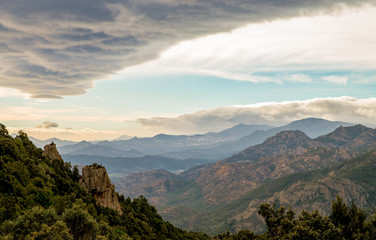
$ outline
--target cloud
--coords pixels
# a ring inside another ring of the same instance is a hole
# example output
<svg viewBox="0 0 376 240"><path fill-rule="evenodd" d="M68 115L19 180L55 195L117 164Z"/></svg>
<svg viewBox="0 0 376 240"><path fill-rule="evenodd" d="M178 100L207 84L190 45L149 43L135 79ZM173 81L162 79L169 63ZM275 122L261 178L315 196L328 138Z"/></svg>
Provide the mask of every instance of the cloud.
<svg viewBox="0 0 376 240"><path fill-rule="evenodd" d="M22 93L19 91L14 89L6 88L1 88L0 86L0 98L11 97L17 97L26 98L24 99L31 97L28 94Z"/></svg>
<svg viewBox="0 0 376 240"><path fill-rule="evenodd" d="M47 129L52 128L56 128L58 127L58 123L47 121L46 121L41 124L36 126L36 128L45 128Z"/></svg>
<svg viewBox="0 0 376 240"><path fill-rule="evenodd" d="M134 119L124 116L116 116L108 117L104 116L84 115L72 117L72 110L40 110L32 108L9 108L0 110L0 121L28 121L32 120L36 121L49 118L47 112L60 122L65 122L65 126L74 126L74 128L58 127L56 123L50 122L46 122L37 127L11 128L12 124L7 125L10 132L15 133L22 129L30 135L40 139L45 139L55 137L78 141L85 140L114 139L122 135L141 136L139 137L152 136L160 133L173 134L191 134L204 133L212 131L220 131L238 124L267 124L277 126L283 125L299 119L312 117L321 118L334 121L340 121L363 124L370 127L376 127L376 98L360 99L349 97L339 97L337 98L318 98L300 101L276 102L268 102L246 105L227 106L213 109L203 110L187 114L176 116L153 116ZM101 127L85 128L89 122L96 122L100 121L105 124ZM114 125L118 125L120 130L112 130ZM6 115L8 113L13 115Z"/></svg>
<svg viewBox="0 0 376 240"><path fill-rule="evenodd" d="M89 123L93 125L99 122L110 123L112 124L117 123L122 123L132 121L135 119L127 115L118 115L110 114L107 112L103 112L103 109L99 108L91 108L77 107L76 109L64 108L52 108L24 107L14 106L16 107L8 107L0 108L0 122L10 122L14 121L31 122L38 122L49 118L53 118L60 122L67 122L85 124ZM53 128L54 126L58 127L58 124L55 122L46 121L36 126L38 128ZM142 115L146 114L140 113Z"/></svg>
<svg viewBox="0 0 376 240"><path fill-rule="evenodd" d="M346 85L348 80L348 78L347 77L331 75L329 76L325 76L320 79L322 79L331 83Z"/></svg>
<svg viewBox="0 0 376 240"><path fill-rule="evenodd" d="M295 82L301 82L305 83L312 82L312 80L308 75L302 74L294 74L290 75L284 78L287 80Z"/></svg>
<svg viewBox="0 0 376 240"><path fill-rule="evenodd" d="M182 42L164 51L159 59L125 69L122 73L125 79L130 76L161 75L191 75L212 76L227 79L257 83L268 82L282 83L288 81L307 83L316 81L329 72L342 72L350 75L355 72L363 74L362 78L370 72L374 72L376 68L376 55L372 53L376 52L376 32L372 31L366 27L362 27L364 22L376 22L376 7L365 7L358 11L346 10L344 14L338 15L323 15L311 17L303 17L269 22L258 24L251 24L226 33L220 33ZM327 82L336 84L343 83L344 78L337 78L329 77ZM350 80L355 82L358 77Z"/></svg>
<svg viewBox="0 0 376 240"><path fill-rule="evenodd" d="M126 134L125 132L119 131L100 130L96 130L89 128L81 129L59 128L32 128L28 127L24 128L8 127L10 134L17 133L21 130L28 134L28 135L36 138L41 140L45 140L51 138L58 138L63 140L80 141L84 140L88 141L107 140L115 139L120 136Z"/></svg>
<svg viewBox="0 0 376 240"><path fill-rule="evenodd" d="M368 3L374 3L374 0L321 0L317 1L301 0L248 1L234 0L215 1L211 0L178 1L164 0L131 0L127 1L107 0L80 1L68 0L64 1L54 0L47 2L43 0L5 0L0 2L0 32L1 36L0 49L2 66L0 68L0 86L17 89L30 94L35 98L58 98L63 96L84 94L87 90L93 87L93 81L105 78L124 68L158 58L162 51L181 41L211 34L228 31L247 24L301 16L336 12L346 7L359 7Z"/></svg>
<svg viewBox="0 0 376 240"><path fill-rule="evenodd" d="M277 103L275 102L223 107L209 110L205 110L174 117L161 117L139 118L137 121L143 128L155 133L161 132L173 134L193 134L198 132L219 131L225 128L231 127L237 124L268 124L277 126L288 123L292 121L311 117L322 118L334 121L341 121L364 124L370 126L376 126L376 98L360 99L349 97L340 97L338 98L319 98L302 101L294 101Z"/></svg>
<svg viewBox="0 0 376 240"><path fill-rule="evenodd" d="M48 117L48 114L43 110L38 108L32 107L3 107L5 108L0 108L0 121L9 121L28 120L28 121L39 120L44 119Z"/></svg>

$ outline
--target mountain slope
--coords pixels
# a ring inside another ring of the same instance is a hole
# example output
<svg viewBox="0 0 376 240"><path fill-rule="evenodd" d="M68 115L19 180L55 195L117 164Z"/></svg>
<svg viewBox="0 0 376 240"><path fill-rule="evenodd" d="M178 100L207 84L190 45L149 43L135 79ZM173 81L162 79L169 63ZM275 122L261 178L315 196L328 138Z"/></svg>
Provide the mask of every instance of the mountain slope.
<svg viewBox="0 0 376 240"><path fill-rule="evenodd" d="M331 209L331 201L338 195L343 198L347 204L353 203L367 210L373 211L376 198L376 190L374 186L376 183L376 151L371 152L324 169L289 175L268 182L250 191L240 198L226 204L204 212L196 217L195 225L190 229L200 230L204 230L210 233L218 232L222 231L230 226L235 230L246 228L261 231L263 228L263 223L257 213L259 204L267 202L279 205L290 206L298 213L303 210L311 210L318 209L321 214L327 215Z"/></svg>
<svg viewBox="0 0 376 240"><path fill-rule="evenodd" d="M216 209L245 196L252 191L259 191L271 181L282 190L283 188L282 182L287 186L290 182L282 181L285 176L310 171L326 168L360 155L366 151L374 148L376 141L375 134L376 130L358 125L353 127L338 128L334 132L315 139L310 138L300 131L287 131L279 133L268 139L263 143L246 149L242 153L218 162L189 170L179 175L185 184L178 189L166 191L162 194L153 194L152 190L147 193L165 217L175 223L190 229L195 229L196 224L201 215L206 215L208 209L214 208ZM353 189L358 186L344 180L337 185L343 188ZM331 179L324 179L316 186L322 186L326 184L336 184ZM145 186L137 186L140 190L148 189L147 180L143 179ZM205 231L213 233L208 227ZM213 229L215 229L216 223L212 223ZM230 214L225 217L235 217ZM335 139L342 139L340 143ZM279 180L281 180L281 184L277 184ZM206 219L208 223L212 220ZM315 187L322 190L322 187ZM289 180L293 181L294 177Z"/></svg>
<svg viewBox="0 0 376 240"><path fill-rule="evenodd" d="M298 130L294 131L290 130L291 131L283 131L278 133L273 137L268 138L261 144L254 146L249 147L241 152L230 157L222 161L222 162L226 163L239 161L244 160L255 161L263 157L270 157L278 155L287 154L298 154L310 147L314 147L322 145L318 142L314 141L305 134Z"/></svg>
<svg viewBox="0 0 376 240"><path fill-rule="evenodd" d="M340 127L331 133L320 137L316 138L316 140L330 147L335 147L350 148L358 150L363 150L372 149L376 147L375 140L376 142L376 133L375 129L368 128L361 125L357 125L353 127Z"/></svg>
<svg viewBox="0 0 376 240"><path fill-rule="evenodd" d="M227 159L222 160L209 167L203 168L200 174L195 178L195 182L202 187L206 201L209 201L214 203L223 202L233 199L256 187L269 179L277 178L287 174L312 170L328 167L342 161L356 156L365 151L376 149L376 130L359 125L345 128L341 127L331 133L315 139L311 139L303 133L299 131L287 131L281 132L272 137L268 138L264 143L250 147L239 153ZM329 144L328 139L334 138L336 139L343 135L343 132L353 133L341 145Z"/></svg>
<svg viewBox="0 0 376 240"><path fill-rule="evenodd" d="M78 182L81 177L77 169L72 170L70 164L57 159L52 160L44 156L42 150L37 148L28 138L26 134L21 132L16 138L10 136L4 125L0 125L0 239L7 239L107 239L208 239L207 235L196 233L189 233L175 227L169 223L164 221L153 206L149 205L148 201L142 196L133 200L119 196L119 201L122 214L112 209L99 206L93 195L82 188Z"/></svg>

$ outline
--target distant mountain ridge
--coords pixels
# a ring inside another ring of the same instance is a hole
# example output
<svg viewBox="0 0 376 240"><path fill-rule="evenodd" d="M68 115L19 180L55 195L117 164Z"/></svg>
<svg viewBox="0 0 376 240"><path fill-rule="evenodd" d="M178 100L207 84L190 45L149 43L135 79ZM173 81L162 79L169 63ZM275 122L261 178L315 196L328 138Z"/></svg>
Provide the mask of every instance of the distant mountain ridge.
<svg viewBox="0 0 376 240"><path fill-rule="evenodd" d="M221 159L227 158L249 147L260 143L277 131L287 131L293 129L303 131L310 136L315 136L319 133L323 132L327 133L336 126L347 125L351 125L348 123L327 121L322 119L310 118L296 121L284 126L275 128L275 127L264 125L250 125L240 124L228 129L218 132L210 132L205 134L189 135L175 135L159 134L150 138L133 138L128 140L92 142L82 141L78 143L70 144L64 141L61 146L58 139L54 139L46 140L48 145L53 140L56 144L58 149L64 158L72 162L72 164L80 164L84 162L87 164L93 163L94 158L104 164L114 165L110 162L119 162L118 168L109 168L109 176L118 178L124 175L135 172L163 168L170 171L177 172L186 170L191 167L217 161ZM155 156L155 163L151 164L149 156ZM128 161L136 161L128 166L124 163L131 163ZM123 159L124 164L118 160Z"/></svg>
<svg viewBox="0 0 376 240"><path fill-rule="evenodd" d="M57 145L62 154L79 155L95 155L107 157L139 157L147 155L161 155L170 156L167 154L163 154L172 151L178 151L200 147L204 147L209 148L214 147L226 142L234 141L244 136L248 135L257 130L266 130L274 127L265 125L250 125L240 124L231 128L218 132L210 132L205 134L187 135L175 135L159 134L153 137L141 138L134 137L129 140L127 135L125 140L120 140L116 139L112 141L102 141L95 143L83 141L78 143L66 144L59 146L58 142ZM191 157L187 157L186 159L191 159ZM106 155L107 151L110 155ZM96 148L92 146L98 146Z"/></svg>
<svg viewBox="0 0 376 240"><path fill-rule="evenodd" d="M210 132L205 134L187 135L175 135L159 134L153 137L141 138L125 136L118 138L120 139L124 138L128 140L120 140L93 142L89 142L83 141L78 143L56 139L50 139L43 141L36 139L31 139L40 147L54 141L62 154L79 155L95 155L107 157L139 157L147 155L161 155L172 158L179 159L207 159L216 160L228 157L250 146L261 143L267 138L281 131L290 130L299 130L311 137L316 137L330 132L341 125L346 126L352 125L350 123L340 122L334 122L316 118L308 118L295 121L287 125L279 127L274 127L266 125L253 125L239 124L231 128L218 132Z"/></svg>
<svg viewBox="0 0 376 240"><path fill-rule="evenodd" d="M61 147L69 145L77 144L77 142L67 140L63 140L56 138L52 138L44 140L40 140L36 138L30 136L29 138L37 147L42 148L46 145L52 143L50 142L54 142L57 146Z"/></svg>
<svg viewBox="0 0 376 240"><path fill-rule="evenodd" d="M355 124L350 123L340 122L334 122L322 119L316 118L307 118L295 121L294 121L284 126L272 128L267 130L256 130L250 134L239 139L233 142L223 144L217 147L208 149L201 149L199 148L185 151L170 153L165 154L166 156L178 158L208 158L216 160L229 157L234 154L239 152L250 146L262 143L269 137L273 136L278 133L282 131L295 130L299 130L305 133L308 137L314 138L334 131L337 127L342 126L350 126Z"/></svg>

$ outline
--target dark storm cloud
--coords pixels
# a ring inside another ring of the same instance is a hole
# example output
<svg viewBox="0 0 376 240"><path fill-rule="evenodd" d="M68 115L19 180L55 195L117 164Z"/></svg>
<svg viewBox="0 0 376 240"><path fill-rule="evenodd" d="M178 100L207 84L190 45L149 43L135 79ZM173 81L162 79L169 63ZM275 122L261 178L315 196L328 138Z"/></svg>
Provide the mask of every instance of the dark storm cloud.
<svg viewBox="0 0 376 240"><path fill-rule="evenodd" d="M227 31L251 23L305 15L335 12L344 7L358 7L367 3L375 4L375 0L226 0L129 0L125 1L111 0L92 0L88 1L66 0L0 0L0 86L15 88L28 93L37 98L54 97L82 94L93 85L93 81L100 79L125 67L141 63L158 57L161 51L182 40L189 39L204 35Z"/></svg>

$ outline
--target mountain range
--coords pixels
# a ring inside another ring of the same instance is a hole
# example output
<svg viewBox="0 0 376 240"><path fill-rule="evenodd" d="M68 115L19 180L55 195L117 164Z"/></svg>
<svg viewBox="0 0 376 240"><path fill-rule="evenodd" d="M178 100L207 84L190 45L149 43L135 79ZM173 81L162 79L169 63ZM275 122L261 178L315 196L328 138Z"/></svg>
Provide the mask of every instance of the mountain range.
<svg viewBox="0 0 376 240"><path fill-rule="evenodd" d="M152 203L156 205L164 218L181 227L192 230L204 231L212 234L226 231L226 229L239 230L244 227L262 230L262 225L257 212L257 206L262 202L269 202L292 205L296 210L320 208L323 213L327 212L330 207L330 200L338 194L344 198L348 203L354 202L361 206L370 208L375 196L373 186L376 181L375 163L376 135L376 130L360 125L348 127L340 126L330 133L313 138L298 130L282 131L267 139L262 143L251 146L236 154L213 163L189 169L178 175L173 174L163 170L158 170L128 175L115 184L120 192L132 196L142 194L149 198Z"/></svg>
<svg viewBox="0 0 376 240"><path fill-rule="evenodd" d="M65 159L75 165L90 164L96 162L103 164L109 168L110 177L117 179L130 173L162 168L175 173L199 165L207 164L222 159L226 158L241 151L247 147L261 143L266 139L281 131L292 130L299 130L311 137L316 137L319 135L328 133L340 126L347 126L352 125L349 123L328 121L323 119L310 118L295 121L287 125L279 127L274 127L266 125L250 125L240 124L228 129L218 132L210 132L205 134L189 135L175 135L159 134L153 137L145 138L136 138L128 139L130 136L124 136L126 140L122 140L91 142L84 141L78 142L74 142L56 139L48 139L43 141L32 138L31 139L37 146L41 147L53 141L57 146L59 151Z"/></svg>
<svg viewBox="0 0 376 240"><path fill-rule="evenodd" d="M134 137L128 140L129 136L121 137L117 139L128 139L122 140L91 142L83 141L78 143L54 138L45 140L31 139L38 147L42 147L47 144L53 142L58 146L60 154L81 155L95 155L109 157L138 157L148 155L161 155L173 158L182 159L191 159L195 158L202 159L211 159L216 160L227 157L248 147L262 142L267 138L281 131L290 130L298 130L302 131L311 137L316 137L330 132L339 126L348 126L353 124L341 122L334 122L316 118L309 118L298 120L284 126L276 127L265 125L250 125L240 124L228 129L218 132L210 132L205 134L187 135L175 135L159 134L153 137L141 138Z"/></svg>
<svg viewBox="0 0 376 240"><path fill-rule="evenodd" d="M91 155L108 156L106 152L111 152L113 156L120 157L128 157L127 152L130 151L135 151L140 152L138 156L151 155L165 155L165 153L177 151L182 151L199 147L202 148L210 148L218 146L221 144L237 140L242 137L250 134L257 130L264 130L272 128L271 126L263 125L242 125L242 124L220 132L192 135L175 135L159 134L153 137L141 138L134 137L134 138L127 140L104 141L94 144L86 142L82 142L68 146L63 146L59 149L62 154L68 154L75 155L76 151L80 151L80 154ZM105 151L101 150L105 147ZM90 147L95 145L95 148Z"/></svg>

